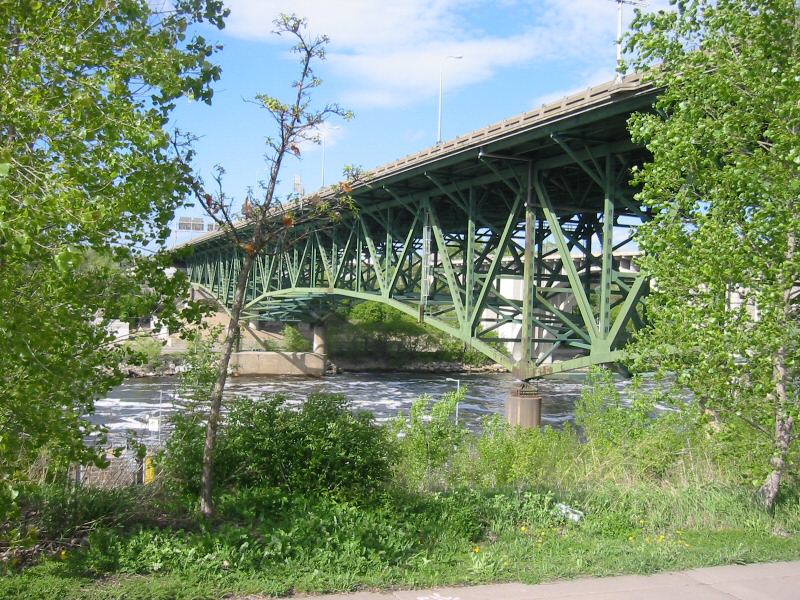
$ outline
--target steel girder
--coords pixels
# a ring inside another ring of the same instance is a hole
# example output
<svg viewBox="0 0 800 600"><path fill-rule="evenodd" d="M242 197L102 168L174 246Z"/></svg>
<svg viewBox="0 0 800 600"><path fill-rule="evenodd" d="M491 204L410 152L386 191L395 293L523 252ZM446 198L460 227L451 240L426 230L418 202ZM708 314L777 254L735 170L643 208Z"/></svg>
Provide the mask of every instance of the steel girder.
<svg viewBox="0 0 800 600"><path fill-rule="evenodd" d="M359 209L339 222L318 229L299 227L258 255L246 294L245 317L268 320L317 320L329 302L344 298L382 302L452 335L524 379L619 360L630 329L643 323L641 296L647 293L647 281L634 270L621 268L621 250L630 249L631 232L648 216L627 184L631 166L644 158L643 150L631 144L619 122L592 130L565 127L541 140L514 148L504 141L503 154L483 150L455 165L432 164L407 178L363 186L352 193ZM198 243L184 265L192 282L215 296L224 305L230 305L243 254L230 243Z"/></svg>

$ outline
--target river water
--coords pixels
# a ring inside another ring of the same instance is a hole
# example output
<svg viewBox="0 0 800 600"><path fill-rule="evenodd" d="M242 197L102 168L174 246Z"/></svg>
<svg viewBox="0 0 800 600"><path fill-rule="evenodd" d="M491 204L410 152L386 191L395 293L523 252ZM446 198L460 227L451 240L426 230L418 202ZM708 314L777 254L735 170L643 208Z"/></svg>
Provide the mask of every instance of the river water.
<svg viewBox="0 0 800 600"><path fill-rule="evenodd" d="M244 395L255 399L265 394L281 393L286 396L289 404L299 404L310 392L323 391L346 394L355 410L371 411L379 422L384 422L399 414L407 414L413 400L426 393L435 401L459 385L467 388L465 399L459 406L459 421L474 429L478 427L482 418L493 413L503 414L506 398L517 382L510 374L451 374L371 372L367 373L345 373L317 379L283 376L238 377L229 379L225 394L227 398ZM96 401L96 411L90 420L108 426L111 443L120 444L131 431L148 443L159 443L164 437L169 415L181 407L177 377L129 379L110 392L107 398ZM544 425L559 426L572 418L575 404L581 393L582 376L539 381L539 392L543 398L542 421ZM619 380L616 384L623 394L629 381Z"/></svg>

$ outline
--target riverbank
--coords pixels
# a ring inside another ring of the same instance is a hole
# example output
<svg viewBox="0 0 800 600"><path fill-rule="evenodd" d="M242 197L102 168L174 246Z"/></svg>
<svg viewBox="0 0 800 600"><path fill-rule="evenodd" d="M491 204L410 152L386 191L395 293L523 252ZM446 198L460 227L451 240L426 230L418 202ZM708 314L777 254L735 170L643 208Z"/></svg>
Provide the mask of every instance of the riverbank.
<svg viewBox="0 0 800 600"><path fill-rule="evenodd" d="M476 374L509 373L504 366L494 364L480 365L473 365L457 362L438 361L412 362L405 364L398 364L386 361L337 359L336 361L329 360L327 374L371 372L376 373L398 372L402 373L457 374ZM172 377L181 374L183 362L179 354L170 354L168 359L155 364L141 365L121 364L120 369L127 379L162 377Z"/></svg>
<svg viewBox="0 0 800 600"><path fill-rule="evenodd" d="M381 373L393 372L402 373L410 373L451 374L455 373L476 374L506 373L510 372L505 367L495 364L473 365L460 362L438 361L432 361L399 363L395 361L384 361L365 359L350 359L338 358L329 362L335 368L335 372L340 373L372 372Z"/></svg>
<svg viewBox="0 0 800 600"><path fill-rule="evenodd" d="M215 457L216 515L210 521L197 512L197 488L204 429L201 415L184 414L155 464L154 483L113 489L73 488L68 474L50 473L55 484L28 485L19 490L19 515L4 525L5 537L16 536L17 546L1 560L0 597L43 600L127 598L218 599L228 595L270 595L443 586L512 581L531 583L589 575L656 572L709 565L800 559L800 482L790 473L773 515L760 508L746 473L761 464L734 442L713 438L691 411L657 414L653 397L633 389L631 407L624 405L609 373L592 373L574 411L576 428L512 429L499 417L484 420L480 430L469 429L454 413L466 399L452 388L433 405L425 397L413 403L405 418L377 422L337 394L313 393L298 405L281 396L255 401L243 395L231 402ZM33 543L40 546L40 554L23 554Z"/></svg>

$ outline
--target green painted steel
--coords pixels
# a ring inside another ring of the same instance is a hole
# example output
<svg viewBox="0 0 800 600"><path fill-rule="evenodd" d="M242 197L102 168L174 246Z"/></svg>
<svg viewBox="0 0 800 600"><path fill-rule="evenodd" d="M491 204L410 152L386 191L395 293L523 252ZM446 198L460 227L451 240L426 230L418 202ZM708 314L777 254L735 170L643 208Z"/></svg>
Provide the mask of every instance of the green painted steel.
<svg viewBox="0 0 800 600"><path fill-rule="evenodd" d="M498 134L481 145L441 154L408 168L389 170L356 186L352 193L358 211L334 224L319 229L296 227L258 256L247 291L244 318L287 321L322 319L334 302L371 300L390 305L455 337L508 368L523 379L619 360L630 330L644 321L641 300L649 286L629 263L636 260L630 234L649 216L646 208L639 205L628 183L630 168L646 159L645 151L630 142L624 122L633 110L648 110L655 93L647 90L620 96L509 135ZM229 307L243 254L221 233L191 243L193 250L183 264L192 282Z"/></svg>

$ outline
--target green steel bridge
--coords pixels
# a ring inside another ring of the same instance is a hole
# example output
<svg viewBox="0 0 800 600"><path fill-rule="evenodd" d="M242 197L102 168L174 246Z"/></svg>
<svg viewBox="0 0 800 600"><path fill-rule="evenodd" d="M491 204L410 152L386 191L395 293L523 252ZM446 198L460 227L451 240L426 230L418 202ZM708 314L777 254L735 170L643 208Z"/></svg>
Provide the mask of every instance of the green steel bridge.
<svg viewBox="0 0 800 600"><path fill-rule="evenodd" d="M553 373L619 360L630 331L643 323L642 298L649 288L645 278L622 264L630 255L632 231L648 217L648 211L637 203L629 183L631 167L647 158L646 150L631 142L625 123L632 112L650 110L656 91L637 75L596 87L369 171L351 190L357 210L334 225L294 232L296 242L268 248L257 258L247 291L244 318L255 320L316 322L323 318L333 302L371 300L389 305L455 337L526 380ZM187 242L193 249L183 264L194 286L215 297L223 307L230 306L243 254L220 230ZM323 199L334 191L319 192Z"/></svg>

